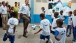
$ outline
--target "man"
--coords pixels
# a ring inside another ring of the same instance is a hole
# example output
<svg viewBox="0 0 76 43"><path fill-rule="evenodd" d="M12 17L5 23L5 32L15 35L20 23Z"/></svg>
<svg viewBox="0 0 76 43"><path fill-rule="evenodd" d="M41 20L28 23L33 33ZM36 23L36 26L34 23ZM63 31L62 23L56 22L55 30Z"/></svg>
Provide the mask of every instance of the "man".
<svg viewBox="0 0 76 43"><path fill-rule="evenodd" d="M2 13L2 7L1 9L2 3L0 1L0 27L2 27L2 19L1 15Z"/></svg>
<svg viewBox="0 0 76 43"><path fill-rule="evenodd" d="M15 2L15 6L13 6L14 8L14 12L17 12L18 13L19 7L17 3L18 2ZM18 14L17 15L16 19L17 17L18 19Z"/></svg>
<svg viewBox="0 0 76 43"><path fill-rule="evenodd" d="M25 0L25 4L21 5L19 9L19 13L18 11L19 15L18 19L20 19L20 16L23 20L23 23L24 27L23 36L27 38L26 34L27 32L27 28L30 21L30 17L29 8L28 6L29 0Z"/></svg>
<svg viewBox="0 0 76 43"><path fill-rule="evenodd" d="M1 5L2 11L2 21L3 29L6 30L6 26L8 19L7 10L7 6L6 8L5 3L4 1L2 7Z"/></svg>

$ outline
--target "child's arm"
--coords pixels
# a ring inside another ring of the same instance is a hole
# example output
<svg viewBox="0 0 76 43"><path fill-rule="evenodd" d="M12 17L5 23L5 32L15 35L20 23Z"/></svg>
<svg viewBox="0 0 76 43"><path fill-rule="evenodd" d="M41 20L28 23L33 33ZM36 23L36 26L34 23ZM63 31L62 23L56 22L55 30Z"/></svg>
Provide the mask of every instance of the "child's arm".
<svg viewBox="0 0 76 43"><path fill-rule="evenodd" d="M41 29L35 33L33 34L36 34L40 32L41 31L43 30Z"/></svg>
<svg viewBox="0 0 76 43"><path fill-rule="evenodd" d="M55 39L59 41L61 40L55 36Z"/></svg>
<svg viewBox="0 0 76 43"><path fill-rule="evenodd" d="M14 34L16 29L16 25L14 25L13 34Z"/></svg>
<svg viewBox="0 0 76 43"><path fill-rule="evenodd" d="M7 25L6 33L8 36L9 25Z"/></svg>
<svg viewBox="0 0 76 43"><path fill-rule="evenodd" d="M53 30L53 34L55 37L55 39L59 41L60 39L57 37L59 33L56 29L54 32Z"/></svg>

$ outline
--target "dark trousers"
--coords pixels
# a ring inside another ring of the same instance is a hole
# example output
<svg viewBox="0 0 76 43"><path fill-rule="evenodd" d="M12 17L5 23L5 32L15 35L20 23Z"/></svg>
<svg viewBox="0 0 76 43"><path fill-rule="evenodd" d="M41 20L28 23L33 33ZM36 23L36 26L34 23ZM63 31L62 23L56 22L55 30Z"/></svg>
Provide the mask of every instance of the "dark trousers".
<svg viewBox="0 0 76 43"><path fill-rule="evenodd" d="M23 24L24 30L23 31L23 35L26 35L27 31L27 28L30 21L30 18L25 14L20 14L20 16L23 20Z"/></svg>
<svg viewBox="0 0 76 43"><path fill-rule="evenodd" d="M2 18L0 13L0 27L2 27Z"/></svg>
<svg viewBox="0 0 76 43"><path fill-rule="evenodd" d="M76 28L73 27L73 39L76 40Z"/></svg>

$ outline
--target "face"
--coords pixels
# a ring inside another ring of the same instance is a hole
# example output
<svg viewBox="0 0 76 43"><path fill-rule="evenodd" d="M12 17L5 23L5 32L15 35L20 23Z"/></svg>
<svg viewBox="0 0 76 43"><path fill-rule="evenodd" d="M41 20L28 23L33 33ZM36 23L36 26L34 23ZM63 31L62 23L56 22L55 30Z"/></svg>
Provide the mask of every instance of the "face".
<svg viewBox="0 0 76 43"><path fill-rule="evenodd" d="M26 0L25 3L28 4L29 4L29 0Z"/></svg>
<svg viewBox="0 0 76 43"><path fill-rule="evenodd" d="M69 16L72 16L70 15L72 14L68 13Z"/></svg>
<svg viewBox="0 0 76 43"><path fill-rule="evenodd" d="M4 1L3 3L4 7L6 4Z"/></svg>
<svg viewBox="0 0 76 43"><path fill-rule="evenodd" d="M76 16L76 11L72 12L74 13L74 16Z"/></svg>
<svg viewBox="0 0 76 43"><path fill-rule="evenodd" d="M0 7L2 5L0 1Z"/></svg>

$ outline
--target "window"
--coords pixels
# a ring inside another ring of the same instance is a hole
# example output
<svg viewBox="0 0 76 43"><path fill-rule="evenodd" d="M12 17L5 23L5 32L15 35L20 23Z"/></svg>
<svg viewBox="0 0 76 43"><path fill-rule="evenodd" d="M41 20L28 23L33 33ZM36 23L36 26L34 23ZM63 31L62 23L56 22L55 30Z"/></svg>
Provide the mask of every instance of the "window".
<svg viewBox="0 0 76 43"><path fill-rule="evenodd" d="M36 0L36 2L41 2L41 0Z"/></svg>
<svg viewBox="0 0 76 43"><path fill-rule="evenodd" d="M72 3L76 3L76 0L72 0Z"/></svg>
<svg viewBox="0 0 76 43"><path fill-rule="evenodd" d="M48 0L43 0L41 1L47 3Z"/></svg>

